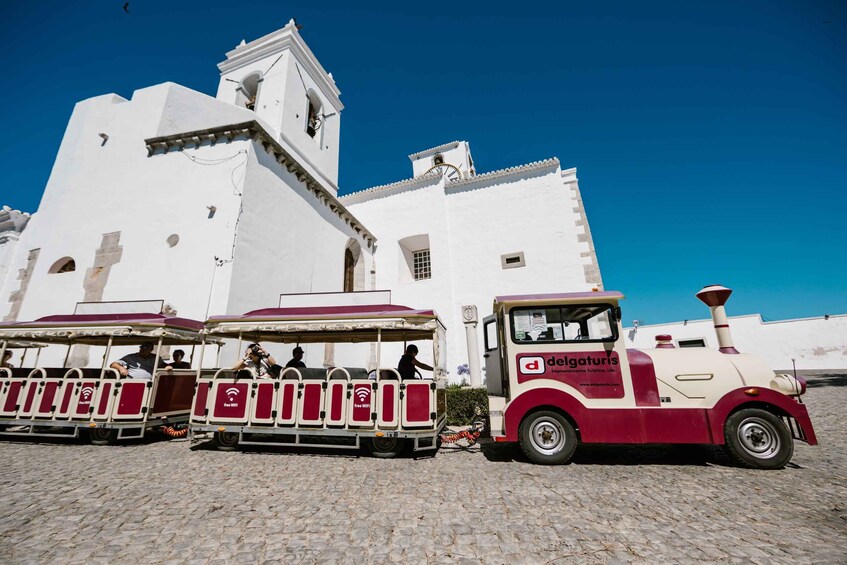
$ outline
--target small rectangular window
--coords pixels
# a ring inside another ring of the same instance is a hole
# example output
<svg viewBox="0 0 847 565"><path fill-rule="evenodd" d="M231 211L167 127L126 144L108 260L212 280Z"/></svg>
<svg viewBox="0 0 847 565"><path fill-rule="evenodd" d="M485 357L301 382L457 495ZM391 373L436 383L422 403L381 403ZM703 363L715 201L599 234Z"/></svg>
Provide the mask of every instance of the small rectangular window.
<svg viewBox="0 0 847 565"><path fill-rule="evenodd" d="M515 252L517 253L512 253L501 255L501 266L503 269L507 269L523 267L526 265L525 261L524 252Z"/></svg>
<svg viewBox="0 0 847 565"><path fill-rule="evenodd" d="M687 340L678 340L678 345L680 348L695 347L706 347L705 339L689 339Z"/></svg>
<svg viewBox="0 0 847 565"><path fill-rule="evenodd" d="M413 252L413 272L414 280L423 280L431 278L431 273L430 250L428 249L418 250Z"/></svg>
<svg viewBox="0 0 847 565"><path fill-rule="evenodd" d="M510 312L512 339L515 343L543 342L550 343L581 342L598 342L613 341L617 339L617 327L610 304L577 304L565 306L546 306L515 308Z"/></svg>
<svg viewBox="0 0 847 565"><path fill-rule="evenodd" d="M496 319L485 322L484 329L485 351L487 352L495 350L499 348L498 340L497 321Z"/></svg>

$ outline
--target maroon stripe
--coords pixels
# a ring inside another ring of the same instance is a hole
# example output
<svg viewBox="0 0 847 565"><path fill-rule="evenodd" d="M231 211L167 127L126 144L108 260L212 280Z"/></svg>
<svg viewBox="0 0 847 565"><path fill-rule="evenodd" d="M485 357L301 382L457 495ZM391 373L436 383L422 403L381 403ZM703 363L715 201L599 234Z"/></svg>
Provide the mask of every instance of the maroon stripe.
<svg viewBox="0 0 847 565"><path fill-rule="evenodd" d="M652 359L645 353L639 350L631 349L627 349L627 359L629 363L635 398L637 406L659 406L660 402L654 365Z"/></svg>
<svg viewBox="0 0 847 565"><path fill-rule="evenodd" d="M727 328L730 326L727 324L724 324L720 325L714 325L715 328Z"/></svg>

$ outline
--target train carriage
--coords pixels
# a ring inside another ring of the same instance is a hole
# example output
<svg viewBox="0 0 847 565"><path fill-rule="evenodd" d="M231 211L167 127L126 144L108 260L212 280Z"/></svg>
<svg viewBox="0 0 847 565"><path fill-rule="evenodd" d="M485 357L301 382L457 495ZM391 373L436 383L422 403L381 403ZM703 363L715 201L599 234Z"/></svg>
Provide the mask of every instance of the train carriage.
<svg viewBox="0 0 847 565"><path fill-rule="evenodd" d="M206 332L214 338L237 338L239 354L245 341L306 345L317 344L333 347L342 344L357 344L359 366L333 366L317 368L285 368L265 379L248 370L221 369L214 375L199 379L190 420L190 434L212 432L218 449L228 450L240 445L306 446L356 448L364 445L377 457L393 457L407 447L416 452L434 451L438 446L437 438L446 423L445 395L446 373L443 366L445 328L434 311L414 309L394 304L355 304L351 305L271 308L252 311L240 316L216 316L207 321ZM423 341L432 343L433 378L401 380L396 368L396 357L386 358L383 351L385 345ZM331 292L322 299L330 300Z"/></svg>
<svg viewBox="0 0 847 565"><path fill-rule="evenodd" d="M199 349L201 358L195 366L201 366L205 342L202 322L157 314L134 313L53 315L26 322L0 323L0 356L8 346L19 346L22 339L29 345L61 345L67 348L62 366L43 366L37 357L32 366L0 370L0 434L35 437L77 437L84 432L93 444L107 444L118 440L141 437L150 428L187 422L196 380L204 373L199 369L157 369L150 379L136 379L121 375L109 365L116 353L116 348L151 342L155 345L154 367L158 365L163 346L181 345ZM100 367L82 367L68 366L73 346L91 346L104 349Z"/></svg>

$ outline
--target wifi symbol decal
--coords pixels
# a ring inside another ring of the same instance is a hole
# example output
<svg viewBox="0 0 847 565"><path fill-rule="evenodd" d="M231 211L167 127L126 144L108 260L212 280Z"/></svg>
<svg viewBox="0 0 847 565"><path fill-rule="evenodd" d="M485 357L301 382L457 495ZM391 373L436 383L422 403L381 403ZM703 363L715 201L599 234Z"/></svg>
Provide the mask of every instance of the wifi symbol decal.
<svg viewBox="0 0 847 565"><path fill-rule="evenodd" d="M83 400L87 401L91 399L93 392L93 388L91 387L86 387L81 390L81 396Z"/></svg>
<svg viewBox="0 0 847 565"><path fill-rule="evenodd" d="M231 387L225 391L225 393L229 398L230 401L233 401L235 396L236 397L239 393L239 389L235 387Z"/></svg>
<svg viewBox="0 0 847 565"><path fill-rule="evenodd" d="M355 392L356 396L360 402L364 402L370 395L368 388L364 387L359 387Z"/></svg>

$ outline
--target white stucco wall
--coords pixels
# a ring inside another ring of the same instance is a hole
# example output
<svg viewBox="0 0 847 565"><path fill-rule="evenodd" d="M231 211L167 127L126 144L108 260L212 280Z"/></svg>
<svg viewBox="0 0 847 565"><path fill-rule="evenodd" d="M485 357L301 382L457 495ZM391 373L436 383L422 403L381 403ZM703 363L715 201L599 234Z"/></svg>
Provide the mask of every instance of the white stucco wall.
<svg viewBox="0 0 847 565"><path fill-rule="evenodd" d="M41 249L18 320L28 320L51 314L72 312L75 303L85 299L84 280L105 233L120 232L121 257L108 274L108 281L102 293L102 300L163 299L185 317L204 318L212 291L211 312L225 311L229 282L229 264L220 268L215 277L215 289L211 288L215 256L229 258L240 204L239 170L243 171L251 141L247 139L149 157L143 139L157 135L164 109L175 97L182 101L193 94L194 112L188 116L194 120L204 107L214 116L220 101L168 83L136 91L131 102L112 94L80 102L74 109L40 206L21 238L11 268L16 270L24 267L30 249ZM62 257L72 257L77 264L74 273L47 274L51 265ZM2 315L8 312L7 296L19 286L13 277L8 277L2 291ZM171 248L166 241L171 234L179 235L179 243ZM212 218L207 205L217 208ZM180 125L172 122L167 126L179 129ZM99 133L109 135L105 144Z"/></svg>
<svg viewBox="0 0 847 565"><path fill-rule="evenodd" d="M278 306L280 293L343 292L344 272L344 251L351 237L360 244L365 273L371 269L372 257L362 236L345 222L291 173L263 150L261 144L254 144L247 167L244 185L244 206L238 229L230 290L226 310L227 314L241 314L251 310ZM304 345L311 366L322 366L324 354L322 346ZM287 361L292 346L273 346L268 343L268 350Z"/></svg>
<svg viewBox="0 0 847 565"><path fill-rule="evenodd" d="M590 260L588 243L579 239L585 228L579 225L574 192L575 174L563 176L556 160L537 167L530 166L490 175L480 175L477 180L446 186L437 178L416 180L399 187L350 195L341 199L373 232L380 240L375 254L377 288L391 288L394 303L420 308L435 308L447 327L447 368L453 380L459 380L457 366L469 362L461 306L476 305L481 319L490 313L494 295L510 294L588 290L601 281L587 281L583 265ZM429 235L432 269L432 279L415 281L408 274L398 241L420 234ZM524 252L526 267L502 269L501 254ZM422 347L420 358L428 363L432 355ZM478 342L483 344L481 323L477 328Z"/></svg>
<svg viewBox="0 0 847 565"><path fill-rule="evenodd" d="M844 370L847 366L847 315L832 315L827 319L823 317L763 322L759 314L729 317L730 327L734 344L739 351L760 356L766 360L774 370L783 371L792 369L792 358L796 361L797 371ZM676 346L679 340L704 339L707 347L718 349L717 339L710 319L638 327L634 332L632 327L624 330L627 347L648 348L656 346L655 336L664 334L671 335Z"/></svg>

